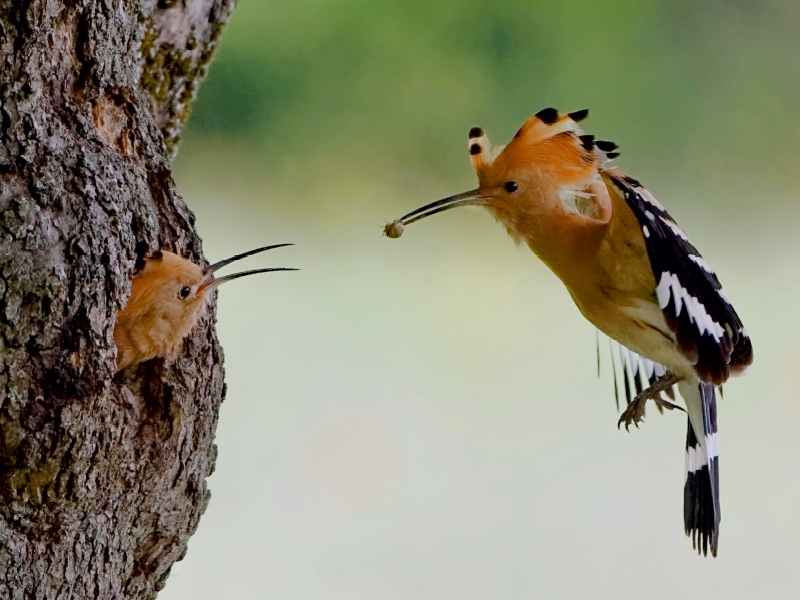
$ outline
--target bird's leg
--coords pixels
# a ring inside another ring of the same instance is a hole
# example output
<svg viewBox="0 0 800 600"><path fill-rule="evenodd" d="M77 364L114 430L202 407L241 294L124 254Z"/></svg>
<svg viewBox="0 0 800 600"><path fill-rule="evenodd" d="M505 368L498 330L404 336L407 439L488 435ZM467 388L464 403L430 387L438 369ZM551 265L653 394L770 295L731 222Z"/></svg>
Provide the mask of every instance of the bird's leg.
<svg viewBox="0 0 800 600"><path fill-rule="evenodd" d="M638 428L638 424L643 421L645 412L645 406L647 401L653 399L660 410L663 409L671 410L676 409L683 410L682 408L661 398L660 394L670 389L682 379L673 372L667 372L666 374L655 381L652 385L635 396L633 400L622 414L618 422L618 427L625 423L627 431L632 423Z"/></svg>

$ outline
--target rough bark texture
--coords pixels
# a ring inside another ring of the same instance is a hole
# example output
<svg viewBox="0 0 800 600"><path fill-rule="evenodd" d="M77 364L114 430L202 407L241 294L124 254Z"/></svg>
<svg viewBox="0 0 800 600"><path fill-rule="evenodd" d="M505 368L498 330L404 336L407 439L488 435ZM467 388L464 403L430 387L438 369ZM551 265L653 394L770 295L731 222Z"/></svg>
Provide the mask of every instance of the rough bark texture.
<svg viewBox="0 0 800 600"><path fill-rule="evenodd" d="M205 482L213 469L216 451L212 438L224 390L221 357L210 316L187 338L182 355L173 360L156 360L116 376L113 331L116 313L126 302L137 254L162 247L204 261L191 213L177 195L170 171L170 160L221 30L236 0L0 0L0 599L55 598L153 598L163 586L173 563L181 558L209 498Z"/></svg>

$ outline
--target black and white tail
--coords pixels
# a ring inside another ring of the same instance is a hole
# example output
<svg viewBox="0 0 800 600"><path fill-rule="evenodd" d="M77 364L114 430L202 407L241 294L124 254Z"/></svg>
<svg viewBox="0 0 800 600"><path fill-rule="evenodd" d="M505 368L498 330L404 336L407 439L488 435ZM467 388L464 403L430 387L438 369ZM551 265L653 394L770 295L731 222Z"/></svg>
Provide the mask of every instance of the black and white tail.
<svg viewBox="0 0 800 600"><path fill-rule="evenodd" d="M686 450L686 477L684 491L684 518L686 534L692 538L693 546L705 556L710 548L712 556L716 556L718 547L720 516L719 485L719 467L716 396L713 384L696 381L694 382L682 382L679 387L687 405L689 416Z"/></svg>

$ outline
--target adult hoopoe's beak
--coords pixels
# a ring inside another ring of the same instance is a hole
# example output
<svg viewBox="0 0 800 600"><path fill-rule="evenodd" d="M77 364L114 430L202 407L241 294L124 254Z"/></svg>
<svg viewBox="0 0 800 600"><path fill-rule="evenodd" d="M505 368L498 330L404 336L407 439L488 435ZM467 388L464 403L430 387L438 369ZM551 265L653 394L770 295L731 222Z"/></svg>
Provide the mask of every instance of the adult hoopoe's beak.
<svg viewBox="0 0 800 600"><path fill-rule="evenodd" d="M399 219L387 224L384 228L384 235L390 238L399 238L403 233L405 226L431 215L461 206L478 205L484 204L487 198L479 188L430 203L411 212Z"/></svg>
<svg viewBox="0 0 800 600"><path fill-rule="evenodd" d="M299 270L292 268L266 268L250 270L237 273L218 278L213 277L213 273L231 263L262 252L273 249L293 245L289 243L285 243L258 248L250 251L235 255L231 258L225 259L208 266L203 269L204 278L198 288L198 293L204 290L215 287L223 283L246 276L261 273L279 271L288 271Z"/></svg>

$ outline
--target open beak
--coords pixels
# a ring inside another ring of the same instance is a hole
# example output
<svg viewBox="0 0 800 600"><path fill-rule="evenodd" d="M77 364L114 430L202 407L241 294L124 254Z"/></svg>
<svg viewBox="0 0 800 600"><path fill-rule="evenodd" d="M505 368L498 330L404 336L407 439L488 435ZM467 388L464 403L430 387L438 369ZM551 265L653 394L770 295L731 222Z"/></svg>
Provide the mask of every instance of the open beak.
<svg viewBox="0 0 800 600"><path fill-rule="evenodd" d="M262 252L272 249L294 245L287 243L263 247L239 254L233 256L208 266L203 270L204 278L198 288L198 293L206 289L216 287L221 284L232 280L251 275L261 273L279 271L293 271L299 269L289 268L266 268L250 270L237 273L218 278L213 277L214 272L231 263Z"/></svg>
<svg viewBox="0 0 800 600"><path fill-rule="evenodd" d="M386 225L384 229L384 235L391 238L399 238L402 234L405 226L424 218L443 211L462 206L485 204L486 198L476 189L439 200L431 203L413 211L393 222Z"/></svg>

